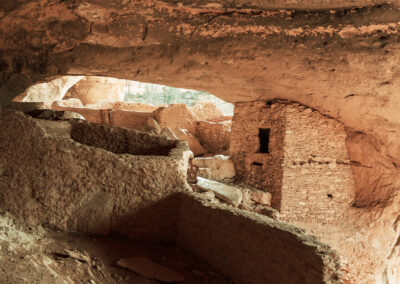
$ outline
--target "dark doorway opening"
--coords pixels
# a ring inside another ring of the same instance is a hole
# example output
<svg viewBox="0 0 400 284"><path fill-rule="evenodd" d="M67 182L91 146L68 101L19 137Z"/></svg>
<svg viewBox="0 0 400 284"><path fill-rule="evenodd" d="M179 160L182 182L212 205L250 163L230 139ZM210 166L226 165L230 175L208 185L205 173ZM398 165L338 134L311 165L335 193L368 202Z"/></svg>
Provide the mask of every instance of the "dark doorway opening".
<svg viewBox="0 0 400 284"><path fill-rule="evenodd" d="M266 128L261 128L260 127L258 137L259 135L259 140L260 146L259 153L269 153L269 147L270 133L270 129Z"/></svg>

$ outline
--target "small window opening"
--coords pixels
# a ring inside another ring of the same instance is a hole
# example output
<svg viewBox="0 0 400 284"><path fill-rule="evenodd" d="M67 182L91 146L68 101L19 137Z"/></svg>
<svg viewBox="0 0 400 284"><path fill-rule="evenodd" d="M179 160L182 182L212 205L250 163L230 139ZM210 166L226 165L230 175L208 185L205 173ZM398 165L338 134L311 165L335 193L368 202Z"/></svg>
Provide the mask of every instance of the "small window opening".
<svg viewBox="0 0 400 284"><path fill-rule="evenodd" d="M261 128L260 127L258 137L259 135L259 140L260 146L259 153L269 153L269 147L270 133L270 129L267 129Z"/></svg>
<svg viewBox="0 0 400 284"><path fill-rule="evenodd" d="M333 197L333 195L331 194L327 194L327 197L330 199L334 198Z"/></svg>
<svg viewBox="0 0 400 284"><path fill-rule="evenodd" d="M264 164L257 162L253 162L252 165L261 166Z"/></svg>

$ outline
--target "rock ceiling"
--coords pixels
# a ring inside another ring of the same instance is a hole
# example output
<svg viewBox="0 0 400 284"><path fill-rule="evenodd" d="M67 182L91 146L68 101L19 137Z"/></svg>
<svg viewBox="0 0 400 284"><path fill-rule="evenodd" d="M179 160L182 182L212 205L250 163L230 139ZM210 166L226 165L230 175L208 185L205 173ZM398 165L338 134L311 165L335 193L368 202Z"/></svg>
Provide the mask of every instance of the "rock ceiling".
<svg viewBox="0 0 400 284"><path fill-rule="evenodd" d="M0 105L5 105L32 84L63 75L94 75L115 77L208 91L230 102L247 101L262 99L286 99L300 102L339 120L357 133L366 133L354 138L369 153L358 153L359 162L374 163L392 176L391 183L395 182L400 162L400 116L397 109L400 104L400 16L399 1L351 1L320 1L269 1L253 0L218 1L186 0L182 1L124 0L3 0L0 4Z"/></svg>

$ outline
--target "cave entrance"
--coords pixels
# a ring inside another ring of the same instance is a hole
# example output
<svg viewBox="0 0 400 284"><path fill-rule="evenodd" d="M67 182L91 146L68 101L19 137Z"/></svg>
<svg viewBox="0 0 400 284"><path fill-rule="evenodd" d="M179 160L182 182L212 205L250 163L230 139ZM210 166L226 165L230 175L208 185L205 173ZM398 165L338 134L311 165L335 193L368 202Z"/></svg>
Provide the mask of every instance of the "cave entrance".
<svg viewBox="0 0 400 284"><path fill-rule="evenodd" d="M168 86L108 77L86 76L63 76L48 82L34 85L29 88L22 94L14 99L13 104L22 105L22 108L47 109L72 112L92 123L105 124L143 131L158 135L162 135L181 140L186 140L195 156L202 157L208 157L216 155L229 155L231 124L234 106L211 94L203 91L176 88Z"/></svg>

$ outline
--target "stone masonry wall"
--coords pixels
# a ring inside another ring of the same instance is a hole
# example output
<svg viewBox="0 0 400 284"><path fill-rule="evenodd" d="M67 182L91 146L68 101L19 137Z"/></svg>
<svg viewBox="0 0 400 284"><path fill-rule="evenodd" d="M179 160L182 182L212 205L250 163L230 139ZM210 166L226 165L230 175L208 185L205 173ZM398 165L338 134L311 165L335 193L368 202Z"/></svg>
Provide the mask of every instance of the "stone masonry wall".
<svg viewBox="0 0 400 284"><path fill-rule="evenodd" d="M133 237L152 236L172 237L174 233L175 215L170 209L177 206L170 197L177 192L187 190L186 173L190 154L186 142L180 142L168 152L168 156L152 156L117 154L101 148L81 144L69 138L74 127L69 121L55 121L32 118L19 112L7 111L0 111L0 208L23 218L30 224L45 224L62 230L104 234L114 231ZM104 131L97 125L100 140L106 134L116 133L115 143L125 144L134 143L127 138L137 135L145 135L141 141L158 140L158 137L143 133L138 134L134 131L107 126L109 131ZM129 131L132 135L124 135Z"/></svg>
<svg viewBox="0 0 400 284"><path fill-rule="evenodd" d="M345 144L346 134L343 124L299 104L276 102L270 104L259 102L240 103L236 105L233 121L231 145L231 157L235 165L238 178L254 186L272 193L272 206L280 211L282 219L292 222L310 220L317 222L332 222L341 217L354 198L354 180L349 158ZM258 128L270 128L269 154L257 153L260 146L258 134Z"/></svg>
<svg viewBox="0 0 400 284"><path fill-rule="evenodd" d="M338 272L339 268L337 254L327 246L317 241L315 237L308 235L302 230L291 225L274 220L262 215L218 204L208 202L198 194L191 193L181 194L177 231L177 243L206 260L212 265L231 278L234 283L253 284L279 283L290 284L302 284L341 283Z"/></svg>
<svg viewBox="0 0 400 284"><path fill-rule="evenodd" d="M231 121L210 121L198 121L196 129L196 136L199 138L200 142L206 149L215 154L220 154L229 149L230 138L231 132Z"/></svg>
<svg viewBox="0 0 400 284"><path fill-rule="evenodd" d="M335 221L341 217L354 199L354 178L345 142L347 135L343 124L335 120L322 115L318 112L298 104L290 104L285 107L286 127L284 143L284 151L281 218L288 221L307 221L327 223Z"/></svg>
<svg viewBox="0 0 400 284"><path fill-rule="evenodd" d="M272 207L280 210L282 180L283 172L282 167L284 152L283 143L285 131L285 106L278 104L269 105L264 101L254 101L256 102L240 103L235 104L235 109L232 124L232 130L230 146L230 156L235 165L236 173L236 178L262 190L272 193ZM258 134L259 134L259 128L270 128L269 153L259 153L260 146Z"/></svg>

